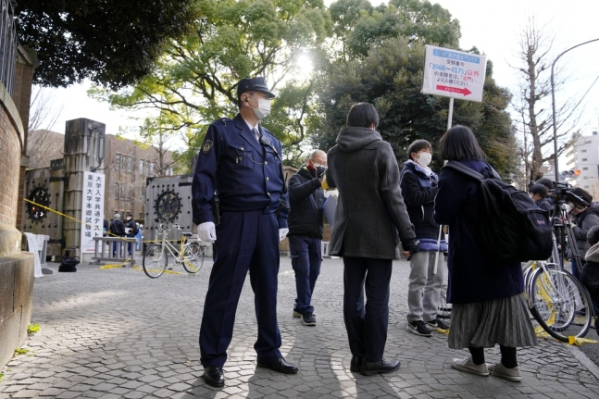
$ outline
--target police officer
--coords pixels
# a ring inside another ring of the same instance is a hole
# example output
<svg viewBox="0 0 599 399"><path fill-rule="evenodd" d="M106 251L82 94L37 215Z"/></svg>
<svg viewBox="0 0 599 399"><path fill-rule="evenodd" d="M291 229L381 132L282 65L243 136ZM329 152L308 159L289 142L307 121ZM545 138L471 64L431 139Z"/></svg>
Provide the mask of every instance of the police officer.
<svg viewBox="0 0 599 399"><path fill-rule="evenodd" d="M208 130L199 155L193 181L193 217L200 240L214 242L215 259L209 282L199 339L201 354L201 362L205 369L203 377L210 386L220 387L224 385L223 366L227 357L226 349L231 342L236 309L246 275L249 269L251 285L255 295L255 307L258 326L258 336L255 346L258 366L289 374L297 373L298 367L285 361L280 352L281 338L276 316L277 278L279 267L279 241L285 238L288 232L287 223L288 210L282 166L280 142L258 122L270 113L270 100L276 96L268 90L263 77L242 79L238 84L237 93L239 112L234 119L222 118L211 124ZM220 211L216 212L215 194L218 198Z"/></svg>

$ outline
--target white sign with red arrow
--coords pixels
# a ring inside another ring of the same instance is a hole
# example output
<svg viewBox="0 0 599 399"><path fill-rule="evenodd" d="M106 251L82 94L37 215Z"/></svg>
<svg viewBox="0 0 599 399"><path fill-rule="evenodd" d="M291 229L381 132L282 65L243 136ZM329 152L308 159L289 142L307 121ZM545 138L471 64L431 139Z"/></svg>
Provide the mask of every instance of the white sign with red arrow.
<svg viewBox="0 0 599 399"><path fill-rule="evenodd" d="M430 45L426 45L425 69L424 69L422 93L450 97L464 100L482 102L482 97L486 71L486 56L462 52L456 50L443 48Z"/></svg>

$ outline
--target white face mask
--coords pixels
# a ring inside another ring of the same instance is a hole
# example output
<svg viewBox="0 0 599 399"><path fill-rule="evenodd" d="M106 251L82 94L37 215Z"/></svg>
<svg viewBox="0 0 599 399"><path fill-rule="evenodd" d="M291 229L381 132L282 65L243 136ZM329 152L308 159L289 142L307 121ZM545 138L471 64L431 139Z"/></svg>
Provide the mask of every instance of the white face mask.
<svg viewBox="0 0 599 399"><path fill-rule="evenodd" d="M270 114L271 104L270 100L262 99L258 99L258 106L257 108L253 108L255 114L258 119L261 120L266 117Z"/></svg>
<svg viewBox="0 0 599 399"><path fill-rule="evenodd" d="M565 204L566 210L567 212L571 212L572 211L574 207L572 203L567 203Z"/></svg>
<svg viewBox="0 0 599 399"><path fill-rule="evenodd" d="M421 165L422 166L427 167L431 162L432 158L432 154L427 152L422 152L418 154L418 156L417 163Z"/></svg>

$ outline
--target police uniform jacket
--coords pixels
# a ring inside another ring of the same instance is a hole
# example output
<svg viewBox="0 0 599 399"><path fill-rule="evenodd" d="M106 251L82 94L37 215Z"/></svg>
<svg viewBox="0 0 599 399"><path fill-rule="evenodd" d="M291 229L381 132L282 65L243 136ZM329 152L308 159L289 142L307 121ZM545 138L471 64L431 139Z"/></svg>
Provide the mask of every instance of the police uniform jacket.
<svg viewBox="0 0 599 399"><path fill-rule="evenodd" d="M336 210L335 221L329 245L331 255L377 259L392 259L400 257L398 246L400 238L404 246L412 246L415 236L414 228L410 221L401 193L399 168L390 144L382 140L380 133L369 128L349 127L341 131L336 141L337 145L328 151L328 167L326 177L327 185L339 188L339 202Z"/></svg>
<svg viewBox="0 0 599 399"><path fill-rule="evenodd" d="M257 125L265 139L272 147L259 143L242 116L238 114L234 119L224 118L212 123L209 127L199 154L192 185L193 220L196 225L206 222L214 222L212 210L212 201L216 190L218 194L221 212L262 210L266 213L278 213L279 228L286 228L288 214L281 158L281 144L270 132L261 126ZM286 206L280 206L282 200Z"/></svg>

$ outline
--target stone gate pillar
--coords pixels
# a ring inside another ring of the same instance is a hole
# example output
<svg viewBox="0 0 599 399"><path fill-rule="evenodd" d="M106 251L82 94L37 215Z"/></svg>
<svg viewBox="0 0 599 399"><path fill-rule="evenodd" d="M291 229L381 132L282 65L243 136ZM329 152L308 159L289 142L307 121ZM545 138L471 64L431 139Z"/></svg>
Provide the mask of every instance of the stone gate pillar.
<svg viewBox="0 0 599 399"><path fill-rule="evenodd" d="M104 152L105 124L84 118L66 121L66 126L64 150L65 173L64 212L69 218L65 218L63 226L63 235L65 242L64 256L78 256L81 263L89 263L93 254L82 254L80 250L81 246L81 235L82 205L84 182L84 172L91 171L98 173L103 173L102 166Z"/></svg>

